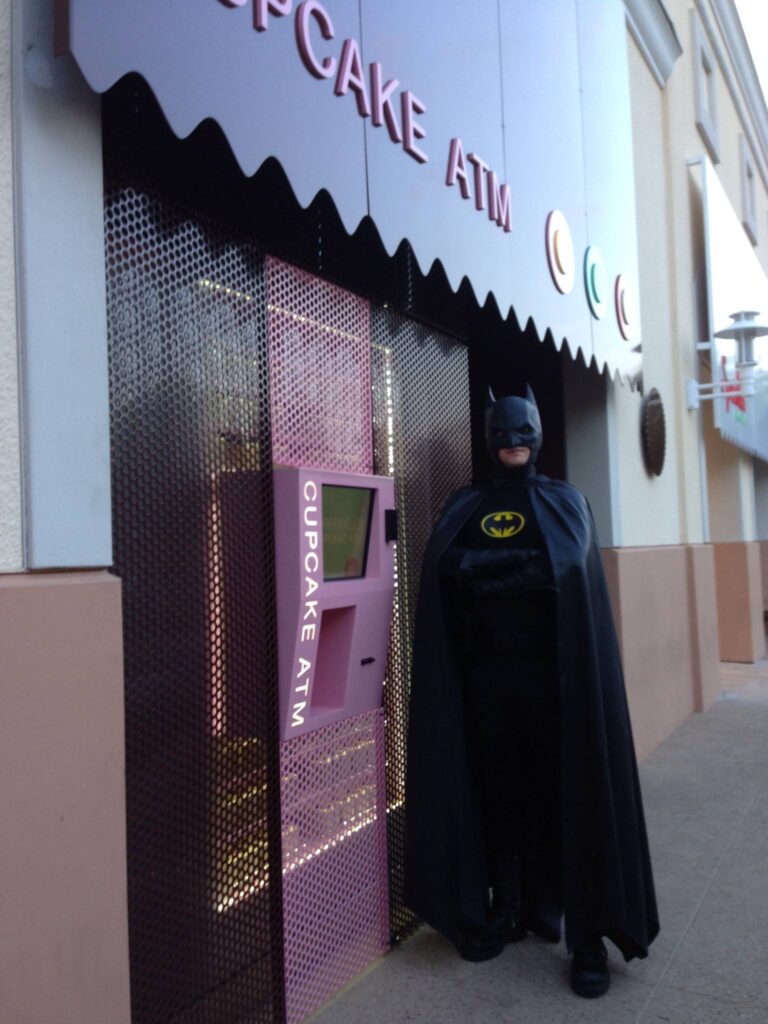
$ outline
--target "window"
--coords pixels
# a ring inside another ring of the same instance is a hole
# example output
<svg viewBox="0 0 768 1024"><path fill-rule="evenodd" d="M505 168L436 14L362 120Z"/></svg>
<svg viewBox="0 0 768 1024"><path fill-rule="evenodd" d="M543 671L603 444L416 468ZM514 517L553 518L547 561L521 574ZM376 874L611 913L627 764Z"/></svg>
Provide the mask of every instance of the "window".
<svg viewBox="0 0 768 1024"><path fill-rule="evenodd" d="M750 146L745 136L741 135L739 139L742 204L742 224L753 246L758 244L756 197L757 193L755 163Z"/></svg>
<svg viewBox="0 0 768 1024"><path fill-rule="evenodd" d="M691 11L692 26L696 120L696 126L705 143L708 153L714 163L719 163L719 139L718 135L716 63L713 50L697 12Z"/></svg>

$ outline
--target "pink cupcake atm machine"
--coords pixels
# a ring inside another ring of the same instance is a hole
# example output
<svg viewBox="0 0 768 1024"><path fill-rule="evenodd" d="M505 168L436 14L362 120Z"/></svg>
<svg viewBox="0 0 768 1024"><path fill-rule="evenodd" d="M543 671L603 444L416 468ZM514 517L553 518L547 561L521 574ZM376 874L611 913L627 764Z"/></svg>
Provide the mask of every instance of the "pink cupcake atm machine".
<svg viewBox="0 0 768 1024"><path fill-rule="evenodd" d="M384 724L382 694L393 609L396 523L393 480L368 474L277 465L273 471L277 608L285 993L287 1024L297 1024L385 951L389 943L384 756Z"/></svg>
<svg viewBox="0 0 768 1024"><path fill-rule="evenodd" d="M286 1024L298 1024L385 952L390 941L383 687L393 614L396 522L393 479L374 475L370 308L365 300L269 256L267 270L276 591L283 953Z"/></svg>
<svg viewBox="0 0 768 1024"><path fill-rule="evenodd" d="M373 475L278 466L274 470L274 489L280 727L282 741L380 707L391 624L394 590L394 546L396 527L393 479Z"/></svg>

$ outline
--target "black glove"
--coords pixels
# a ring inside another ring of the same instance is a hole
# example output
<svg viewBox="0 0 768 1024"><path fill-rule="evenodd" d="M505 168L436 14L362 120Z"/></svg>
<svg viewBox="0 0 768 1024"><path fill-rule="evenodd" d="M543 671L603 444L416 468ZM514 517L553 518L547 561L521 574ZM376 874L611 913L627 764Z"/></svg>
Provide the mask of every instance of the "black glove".
<svg viewBox="0 0 768 1024"><path fill-rule="evenodd" d="M542 553L535 550L519 548L509 548L496 550L486 549L471 549L454 545L446 551L441 560L441 572L459 581L466 582L475 578L494 576L508 572L518 572L525 564L542 558Z"/></svg>
<svg viewBox="0 0 768 1024"><path fill-rule="evenodd" d="M550 581L543 556L535 557L516 566L512 565L502 571L487 576L477 575L468 578L465 584L473 596L480 597L503 596L547 589L556 590Z"/></svg>

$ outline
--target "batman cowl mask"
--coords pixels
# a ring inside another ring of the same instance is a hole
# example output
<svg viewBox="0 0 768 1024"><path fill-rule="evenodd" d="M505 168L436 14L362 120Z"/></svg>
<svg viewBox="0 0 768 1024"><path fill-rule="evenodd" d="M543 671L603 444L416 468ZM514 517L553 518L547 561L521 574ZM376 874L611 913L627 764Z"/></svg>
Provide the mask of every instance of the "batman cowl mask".
<svg viewBox="0 0 768 1024"><path fill-rule="evenodd" d="M543 438L539 411L531 388L527 387L525 398L510 396L496 400L489 386L486 408L485 425L486 446L494 465L496 475L500 472L505 475L519 475L519 471L509 469L500 462L498 453L501 449L523 447L530 449L531 455L524 469L530 471L541 447Z"/></svg>

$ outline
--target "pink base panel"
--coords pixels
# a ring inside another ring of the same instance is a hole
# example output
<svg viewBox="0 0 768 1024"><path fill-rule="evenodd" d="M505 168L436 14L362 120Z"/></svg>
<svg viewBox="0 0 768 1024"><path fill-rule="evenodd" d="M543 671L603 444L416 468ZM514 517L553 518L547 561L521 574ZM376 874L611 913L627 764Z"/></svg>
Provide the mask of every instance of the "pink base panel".
<svg viewBox="0 0 768 1024"><path fill-rule="evenodd" d="M621 651L637 757L643 759L695 710L698 704L710 699L719 682L711 676L717 669L717 648L711 635L715 614L711 595L706 588L711 587L714 574L713 560L708 550L692 553L685 545L634 548L603 549L603 557Z"/></svg>
<svg viewBox="0 0 768 1024"><path fill-rule="evenodd" d="M386 852L386 817L383 710L377 709L307 733L281 744L281 783L286 1010L288 1024L297 1024L379 957L388 947L389 931Z"/></svg>
<svg viewBox="0 0 768 1024"><path fill-rule="evenodd" d="M758 542L720 542L714 544L720 650L721 661L732 662L753 663L765 657L766 653L760 550Z"/></svg>
<svg viewBox="0 0 768 1024"><path fill-rule="evenodd" d="M121 581L105 571L0 574L0 781L1 854L3 880L0 945L0 1020L5 1024L131 1024L126 875L124 710Z"/></svg>

